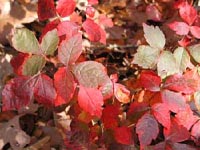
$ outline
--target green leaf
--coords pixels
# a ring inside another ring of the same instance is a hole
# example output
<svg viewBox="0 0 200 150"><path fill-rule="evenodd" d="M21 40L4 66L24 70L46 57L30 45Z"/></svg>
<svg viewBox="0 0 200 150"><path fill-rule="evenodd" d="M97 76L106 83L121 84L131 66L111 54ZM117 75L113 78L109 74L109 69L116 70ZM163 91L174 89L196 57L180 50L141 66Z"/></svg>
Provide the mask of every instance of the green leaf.
<svg viewBox="0 0 200 150"><path fill-rule="evenodd" d="M23 67L22 73L23 75L32 76L36 74L40 71L41 71L44 66L45 66L46 60L45 61L44 57L37 55L33 55L27 59L24 64Z"/></svg>
<svg viewBox="0 0 200 150"><path fill-rule="evenodd" d="M170 51L163 51L160 56L159 60L157 64L157 68L158 74L161 78L164 78L168 76L179 72L178 66L177 66L175 57L174 56Z"/></svg>
<svg viewBox="0 0 200 150"><path fill-rule="evenodd" d="M53 30L52 30L46 33L44 37L43 38L42 37L41 48L44 54L49 55L53 55L58 45L59 41L58 34L57 35L57 30L55 29Z"/></svg>
<svg viewBox="0 0 200 150"><path fill-rule="evenodd" d="M189 47L188 48L191 55L194 59L196 62L200 63L200 44L195 44L197 45L193 45Z"/></svg>
<svg viewBox="0 0 200 150"><path fill-rule="evenodd" d="M40 52L39 48L39 44L34 34L30 30L23 28L21 29L15 29L15 30L12 40L13 45L16 50L21 52L26 53L39 54Z"/></svg>
<svg viewBox="0 0 200 150"><path fill-rule="evenodd" d="M190 62L190 57L188 53L185 49L186 48L180 47L178 47L174 52L174 54L173 54L176 60L177 65L179 69L180 74L181 73L185 72L187 67L189 66Z"/></svg>
<svg viewBox="0 0 200 150"><path fill-rule="evenodd" d="M166 42L165 37L163 33L159 28L160 27L149 26L145 24L143 24L144 36L149 45L154 48L163 49L164 47Z"/></svg>
<svg viewBox="0 0 200 150"><path fill-rule="evenodd" d="M134 56L134 58L133 63L138 65L146 69L154 69L156 66L157 60L159 56L160 52L160 50L156 48L153 48L149 46L142 45L138 47L137 52Z"/></svg>

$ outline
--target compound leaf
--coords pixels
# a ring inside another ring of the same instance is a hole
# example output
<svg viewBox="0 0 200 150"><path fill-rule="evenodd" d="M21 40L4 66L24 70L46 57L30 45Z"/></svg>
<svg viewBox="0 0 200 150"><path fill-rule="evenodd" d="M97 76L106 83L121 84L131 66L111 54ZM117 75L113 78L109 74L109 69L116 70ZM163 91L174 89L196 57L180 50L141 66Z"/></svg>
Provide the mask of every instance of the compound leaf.
<svg viewBox="0 0 200 150"><path fill-rule="evenodd" d="M22 70L22 74L28 76L32 76L36 74L40 71L42 70L42 69L45 65L46 61L44 57L39 55L33 55L31 56L25 60L24 64L23 62Z"/></svg>
<svg viewBox="0 0 200 150"><path fill-rule="evenodd" d="M18 51L25 53L39 54L40 52L39 48L39 44L34 34L30 30L23 28L21 29L15 29L14 34L12 39L12 43L15 49Z"/></svg>
<svg viewBox="0 0 200 150"><path fill-rule="evenodd" d="M66 67L61 67L63 68L59 68L57 72L54 75L54 83L57 93L57 97L55 101L55 106L56 106L68 103L70 101L74 94L76 87L76 83L72 74Z"/></svg>
<svg viewBox="0 0 200 150"><path fill-rule="evenodd" d="M61 62L67 66L76 62L76 61L81 54L82 52L82 38L81 34L77 34L73 36L68 40L63 40L58 49L58 58Z"/></svg>
<svg viewBox="0 0 200 150"><path fill-rule="evenodd" d="M57 35L57 31L55 28L54 30L48 31L44 36L42 39L41 46L42 52L46 55L53 55L58 45L59 41L58 34Z"/></svg>
<svg viewBox="0 0 200 150"><path fill-rule="evenodd" d="M154 141L157 137L159 132L158 124L154 117L151 115L147 113L143 115L138 121L136 125L136 133L138 134L139 140L141 145L144 146L149 145L154 138Z"/></svg>
<svg viewBox="0 0 200 150"><path fill-rule="evenodd" d="M144 36L149 45L153 48L155 48L160 49L160 50L164 48L166 40L165 41L165 37L163 33L159 28L160 27L155 26L157 27L146 25L144 22L143 24Z"/></svg>
<svg viewBox="0 0 200 150"><path fill-rule="evenodd" d="M61 17L66 17L72 14L75 9L76 5L76 2L73 0L59 0L57 5L56 9L58 13Z"/></svg>
<svg viewBox="0 0 200 150"><path fill-rule="evenodd" d="M79 86L78 99L78 103L81 108L85 111L89 113L89 114L93 116L93 115L99 117L101 117L102 113L102 106L104 102L103 101L103 97L102 92L95 88L88 88L81 85Z"/></svg>
<svg viewBox="0 0 200 150"><path fill-rule="evenodd" d="M42 75L38 76L37 81L34 88L34 96L38 103L40 103L47 107L52 106L54 105L54 101L56 97L56 93L55 89L53 85L53 80L51 78L44 74L40 74Z"/></svg>
<svg viewBox="0 0 200 150"><path fill-rule="evenodd" d="M153 48L149 46L142 45L138 47L137 52L134 56L133 63L138 65L138 66L142 67L146 69L153 69L157 66L156 65L160 52L160 50L156 48Z"/></svg>

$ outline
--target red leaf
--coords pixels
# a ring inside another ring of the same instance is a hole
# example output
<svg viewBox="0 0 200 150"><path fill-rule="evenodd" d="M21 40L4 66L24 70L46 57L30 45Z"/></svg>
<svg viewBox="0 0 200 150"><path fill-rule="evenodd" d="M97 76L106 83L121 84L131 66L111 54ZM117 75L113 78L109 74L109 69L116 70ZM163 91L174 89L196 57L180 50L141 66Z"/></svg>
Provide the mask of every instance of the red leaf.
<svg viewBox="0 0 200 150"><path fill-rule="evenodd" d="M104 125L104 128L113 129L118 126L118 116L120 112L119 107L120 106L114 105L109 105L105 107L102 112L102 121Z"/></svg>
<svg viewBox="0 0 200 150"><path fill-rule="evenodd" d="M171 122L171 127L169 128L164 128L164 132L165 140L169 140L173 142L181 142L189 139L190 138L190 134L188 130L184 127L176 122L175 119L172 119Z"/></svg>
<svg viewBox="0 0 200 150"><path fill-rule="evenodd" d="M129 145L132 143L132 138L131 129L125 126L121 126L123 127L119 127L115 128L114 133L115 138L117 142L122 144Z"/></svg>
<svg viewBox="0 0 200 150"><path fill-rule="evenodd" d="M155 5L147 5L146 10L146 12L148 19L156 21L161 21L161 16L162 16L158 9Z"/></svg>
<svg viewBox="0 0 200 150"><path fill-rule="evenodd" d="M42 40L42 39L47 32L52 30L56 28L60 22L60 20L58 19L56 19L50 22L43 28L42 33L39 39L40 43Z"/></svg>
<svg viewBox="0 0 200 150"><path fill-rule="evenodd" d="M200 39L200 27L196 26L191 26L190 29L191 34L195 37L195 38Z"/></svg>
<svg viewBox="0 0 200 150"><path fill-rule="evenodd" d="M183 47L187 47L190 43L191 42L191 38L187 37L189 36L184 36L180 41L179 39L178 44Z"/></svg>
<svg viewBox="0 0 200 150"><path fill-rule="evenodd" d="M196 148L191 146L191 145L179 143L170 143L171 149L174 150L198 150Z"/></svg>
<svg viewBox="0 0 200 150"><path fill-rule="evenodd" d="M174 7L175 9L179 9L185 5L186 1L184 0L179 0L174 2Z"/></svg>
<svg viewBox="0 0 200 150"><path fill-rule="evenodd" d="M182 19L188 23L190 25L192 25L197 17L197 12L193 6L189 4L188 4L187 0L186 2L181 5L180 5L179 9L179 13Z"/></svg>
<svg viewBox="0 0 200 150"><path fill-rule="evenodd" d="M17 110L29 104L32 98L33 94L33 81L31 81L29 77L21 76L16 78L15 78L11 80L8 84L6 84L2 92L2 99L3 107L3 111L12 110Z"/></svg>
<svg viewBox="0 0 200 150"><path fill-rule="evenodd" d="M175 113L176 113L181 110L185 110L186 106L187 106L186 103L185 98L182 94L174 92L168 90L164 90L163 92L162 90L162 99L163 103L167 105L169 109L170 110Z"/></svg>
<svg viewBox="0 0 200 150"><path fill-rule="evenodd" d="M187 105L186 109L182 110L177 113L175 117L176 117L176 120L178 124L182 125L186 128L188 129L186 130L190 130L191 126L198 120L198 117L194 115L192 110L191 109L189 105Z"/></svg>
<svg viewBox="0 0 200 150"><path fill-rule="evenodd" d="M98 0L88 0L88 2L90 5L94 5L98 4Z"/></svg>
<svg viewBox="0 0 200 150"><path fill-rule="evenodd" d="M161 142L153 146L149 146L153 149L151 150L168 150L170 149L166 149L166 142L164 141L165 142Z"/></svg>
<svg viewBox="0 0 200 150"><path fill-rule="evenodd" d="M93 88L87 88L80 85L78 95L78 103L81 108L85 111L91 114L91 115L95 115L96 116L101 117L102 113L103 97L101 91L97 90L99 89Z"/></svg>
<svg viewBox="0 0 200 150"><path fill-rule="evenodd" d="M99 26L100 35L101 33L101 38L99 42L105 45L106 45L106 34L105 30L100 27Z"/></svg>
<svg viewBox="0 0 200 150"><path fill-rule="evenodd" d="M199 76L196 68L192 70L187 72L183 75L177 74L173 75L168 78L167 78L166 82L165 82L163 87L167 89L179 92L186 94L192 94L200 89L200 76Z"/></svg>
<svg viewBox="0 0 200 150"><path fill-rule="evenodd" d="M190 29L189 25L183 22L175 22L177 21L173 22L168 25L170 29L176 32L176 34L181 35L187 35L188 34Z"/></svg>
<svg viewBox="0 0 200 150"><path fill-rule="evenodd" d="M65 40L61 42L60 46L58 48L58 58L61 62L67 66L76 62L77 58L78 59L82 52L82 36L81 34L77 34L73 36L68 40Z"/></svg>
<svg viewBox="0 0 200 150"><path fill-rule="evenodd" d="M155 104L152 106L153 114L159 123L161 123L164 127L169 128L170 128L171 121L170 120L170 112L166 104L160 103L156 103L158 104Z"/></svg>
<svg viewBox="0 0 200 150"><path fill-rule="evenodd" d="M108 18L105 14L100 14L99 19L99 23L105 27L109 27L109 28L113 27L113 23L112 19Z"/></svg>
<svg viewBox="0 0 200 150"><path fill-rule="evenodd" d="M101 37L101 33L99 25L97 24L92 20L88 18L82 25L83 28L86 32L90 41L95 42L96 42L100 41Z"/></svg>
<svg viewBox="0 0 200 150"><path fill-rule="evenodd" d="M42 21L53 17L56 16L56 10L54 4L54 0L38 0L38 9L37 11L39 20Z"/></svg>
<svg viewBox="0 0 200 150"><path fill-rule="evenodd" d="M187 144L175 143L174 143L170 141L166 141L159 143L154 146L150 147L154 149L151 150L195 150L197 149Z"/></svg>
<svg viewBox="0 0 200 150"><path fill-rule="evenodd" d="M142 71L140 75L139 82L140 83L142 87L146 88L147 90L154 91L160 91L161 78L154 72L152 71Z"/></svg>
<svg viewBox="0 0 200 150"><path fill-rule="evenodd" d="M70 39L72 36L77 34L80 28L76 23L69 21L64 21L60 23L59 24L57 27L58 32L58 36L62 36L65 35L66 40Z"/></svg>
<svg viewBox="0 0 200 150"><path fill-rule="evenodd" d="M61 17L66 17L72 14L76 6L76 2L73 0L59 0L56 8L58 13Z"/></svg>
<svg viewBox="0 0 200 150"><path fill-rule="evenodd" d="M138 113L136 112L140 112L146 110L147 110L148 104L143 102L139 103L141 102L133 101L135 102L132 102L128 111L128 115Z"/></svg>
<svg viewBox="0 0 200 150"><path fill-rule="evenodd" d="M74 78L72 74L66 67L61 67L63 68L59 68L59 69L54 75L54 84L56 89L57 95L57 97L55 101L55 106L57 106L68 103L70 101L74 94L76 88L76 84L74 80Z"/></svg>
<svg viewBox="0 0 200 150"><path fill-rule="evenodd" d="M95 10L94 7L90 6L87 6L86 9L86 13L89 17L93 18L95 14Z"/></svg>
<svg viewBox="0 0 200 150"><path fill-rule="evenodd" d="M115 83L118 81L118 74L111 74L110 77L110 78L114 84Z"/></svg>
<svg viewBox="0 0 200 150"><path fill-rule="evenodd" d="M10 64L11 62L12 68L13 66L14 72L18 75L22 75L23 64L29 56L28 54L22 53L18 53L18 55L12 58Z"/></svg>
<svg viewBox="0 0 200 150"><path fill-rule="evenodd" d="M200 146L200 120L195 124L194 125L192 128L192 131L191 132L192 138L197 145Z"/></svg>
<svg viewBox="0 0 200 150"><path fill-rule="evenodd" d="M34 92L34 96L38 103L44 104L46 106L52 106L54 105L54 101L56 97L56 93L55 89L53 85L53 82L51 78L44 74L41 74L38 78L36 83L35 85Z"/></svg>
<svg viewBox="0 0 200 150"><path fill-rule="evenodd" d="M153 139L155 140L157 138L159 131L158 124L154 117L151 115L147 113L146 114L142 116L139 120L136 125L136 132L138 135L140 143L141 146L145 146L150 144Z"/></svg>

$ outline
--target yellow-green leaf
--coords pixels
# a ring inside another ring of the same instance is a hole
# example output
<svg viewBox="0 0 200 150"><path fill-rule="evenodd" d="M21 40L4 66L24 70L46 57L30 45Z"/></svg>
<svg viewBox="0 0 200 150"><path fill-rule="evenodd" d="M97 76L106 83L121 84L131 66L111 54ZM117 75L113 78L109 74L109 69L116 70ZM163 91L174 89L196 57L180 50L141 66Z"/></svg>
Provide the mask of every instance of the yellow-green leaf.
<svg viewBox="0 0 200 150"><path fill-rule="evenodd" d="M42 37L41 48L44 54L49 55L53 55L58 45L59 41L58 34L57 35L57 30L55 29L53 30L52 30L46 33L44 37L43 38Z"/></svg>
<svg viewBox="0 0 200 150"><path fill-rule="evenodd" d="M23 75L32 76L36 74L40 71L41 71L44 66L45 66L46 60L45 61L44 57L37 55L33 55L27 59L24 64L23 67L22 73Z"/></svg>
<svg viewBox="0 0 200 150"><path fill-rule="evenodd" d="M14 34L12 39L12 43L15 49L18 51L25 53L40 54L39 45L39 44L34 34L30 30L23 28L21 29L15 29Z"/></svg>

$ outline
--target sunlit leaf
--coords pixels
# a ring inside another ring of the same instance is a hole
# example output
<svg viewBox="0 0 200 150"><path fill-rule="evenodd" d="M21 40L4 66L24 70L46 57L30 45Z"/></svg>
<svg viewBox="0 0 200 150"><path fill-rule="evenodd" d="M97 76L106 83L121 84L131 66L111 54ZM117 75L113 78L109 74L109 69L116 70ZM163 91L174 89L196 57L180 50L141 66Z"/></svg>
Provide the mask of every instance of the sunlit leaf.
<svg viewBox="0 0 200 150"><path fill-rule="evenodd" d="M67 66L70 64L71 64L75 63L79 56L81 55L82 51L82 38L81 34L77 34L73 36L68 40L63 40L58 49L58 58L61 62Z"/></svg>
<svg viewBox="0 0 200 150"><path fill-rule="evenodd" d="M179 70L177 65L176 60L173 54L169 51L163 51L160 56L159 59L158 63L157 64L158 75L162 78L164 78L170 75L177 73L179 73Z"/></svg>
<svg viewBox="0 0 200 150"><path fill-rule="evenodd" d="M194 100L196 108L200 111L200 91L198 91L194 93Z"/></svg>
<svg viewBox="0 0 200 150"><path fill-rule="evenodd" d="M163 103L157 103L152 106L153 114L160 124L161 123L164 127L169 128L170 128L171 121L170 118L170 112L167 105Z"/></svg>
<svg viewBox="0 0 200 150"><path fill-rule="evenodd" d="M44 54L49 55L53 55L58 45L59 39L57 34L57 30L55 28L54 30L47 32L42 39L41 46L41 48Z"/></svg>
<svg viewBox="0 0 200 150"><path fill-rule="evenodd" d="M191 109L189 105L187 105L186 109L178 111L178 112L175 117L177 122L181 125L185 127L186 128L188 129L186 130L190 130L190 129L194 123L198 120L198 117L194 115L192 110Z"/></svg>
<svg viewBox="0 0 200 150"><path fill-rule="evenodd" d="M63 21L59 23L57 27L59 37L60 36L65 36L65 40L67 40L71 38L71 37L75 35L79 32L80 26L78 26L75 22L69 21Z"/></svg>
<svg viewBox="0 0 200 150"><path fill-rule="evenodd" d="M193 6L191 5L186 1L186 2L181 5L180 5L179 9L179 13L182 19L188 23L190 25L192 25L197 17L197 12Z"/></svg>
<svg viewBox="0 0 200 150"><path fill-rule="evenodd" d="M101 64L94 61L86 61L75 65L73 68L73 71L79 83L80 84L85 87L91 88L95 88L102 87L101 90L103 95L105 96L108 94L113 92L112 83L112 82L108 76L105 71L105 67Z"/></svg>
<svg viewBox="0 0 200 150"><path fill-rule="evenodd" d="M185 97L182 94L174 92L168 90L164 90L163 92L162 90L162 100L165 105L167 105L168 109L172 111L173 112L177 113L178 112L181 110L185 110L187 106L186 103Z"/></svg>
<svg viewBox="0 0 200 150"><path fill-rule="evenodd" d="M200 27L198 26L191 26L190 29L191 34L195 37L195 38L200 39Z"/></svg>
<svg viewBox="0 0 200 150"><path fill-rule="evenodd" d="M168 25L170 29L171 29L177 33L175 34L182 35L187 35L188 34L190 29L189 25L184 22L175 22L177 21L173 22Z"/></svg>
<svg viewBox="0 0 200 150"><path fill-rule="evenodd" d="M146 69L153 69L157 66L156 65L160 52L160 50L156 48L153 48L149 46L147 46L141 45L143 46L139 46L137 50L137 52L134 56L133 63L138 65Z"/></svg>
<svg viewBox="0 0 200 150"><path fill-rule="evenodd" d="M190 62L190 57L187 51L182 47L178 47L174 52L174 54L173 54L176 60L176 63L179 69L180 74L181 73L185 72L187 67L189 66Z"/></svg>
<svg viewBox="0 0 200 150"><path fill-rule="evenodd" d="M15 31L12 39L12 43L13 45L16 50L24 53L28 53L37 54L41 53L39 49L39 44L34 34L30 30L23 28L21 29L15 29Z"/></svg>
<svg viewBox="0 0 200 150"><path fill-rule="evenodd" d="M81 108L85 111L89 113L91 114L89 115L95 115L93 116L101 117L102 113L103 97L102 92L95 88L88 88L84 87L81 85L79 86L78 99L78 103Z"/></svg>
<svg viewBox="0 0 200 150"><path fill-rule="evenodd" d="M85 61L87 62L82 62L74 66L74 70L73 71L77 79L80 84L86 87L96 88L104 82L105 78L107 78L107 76L104 70L105 69L103 65L94 61Z"/></svg>
<svg viewBox="0 0 200 150"><path fill-rule="evenodd" d="M61 17L66 17L72 14L76 6L76 2L73 0L59 0L57 5L56 9L58 13Z"/></svg>
<svg viewBox="0 0 200 150"><path fill-rule="evenodd" d="M163 87L167 89L179 92L186 94L191 94L199 90L200 90L200 77L197 71L197 68L195 68L192 70L187 72L183 75L177 74L173 75L168 78L167 78L166 82L165 82Z"/></svg>
<svg viewBox="0 0 200 150"><path fill-rule="evenodd" d="M191 55L194 59L196 62L200 63L200 44L197 44L193 45L188 47L188 48Z"/></svg>
<svg viewBox="0 0 200 150"><path fill-rule="evenodd" d="M159 28L160 27L149 26L145 24L143 24L144 36L146 40L151 47L159 49L163 49L165 45L165 41L166 43L165 37L163 33Z"/></svg>
<svg viewBox="0 0 200 150"><path fill-rule="evenodd" d="M90 41L95 42L99 42L101 38L101 35L100 26L97 24L92 20L88 18L89 19L86 19L82 25L83 28L86 32Z"/></svg>
<svg viewBox="0 0 200 150"><path fill-rule="evenodd" d="M129 103L130 101L130 91L123 85L118 83L114 83L114 94L118 101L124 103Z"/></svg>
<svg viewBox="0 0 200 150"><path fill-rule="evenodd" d="M154 91L159 91L160 89L161 79L155 72L148 70L146 71L142 71L140 75L139 82L140 83L142 87L146 88L147 90Z"/></svg>

